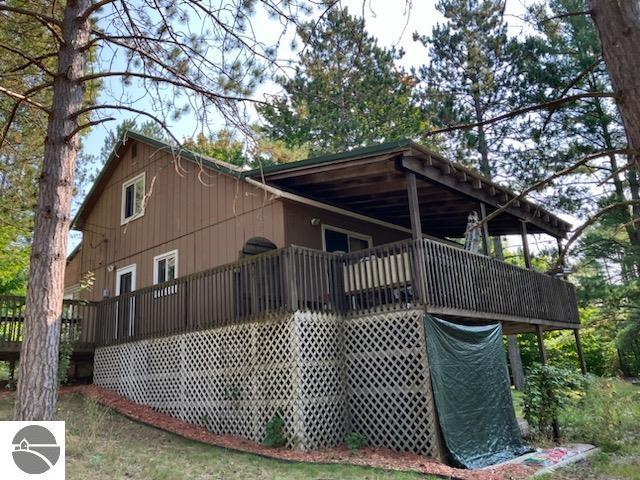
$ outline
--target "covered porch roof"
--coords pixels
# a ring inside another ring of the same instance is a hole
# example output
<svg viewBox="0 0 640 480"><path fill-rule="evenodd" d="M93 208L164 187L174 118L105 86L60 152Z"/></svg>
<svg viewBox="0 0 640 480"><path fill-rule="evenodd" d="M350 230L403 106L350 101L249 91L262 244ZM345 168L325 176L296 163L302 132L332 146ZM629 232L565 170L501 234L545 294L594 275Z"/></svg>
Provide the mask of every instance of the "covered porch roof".
<svg viewBox="0 0 640 480"><path fill-rule="evenodd" d="M412 228L410 203L407 186L407 174L415 175L422 232L433 236L457 238L464 236L469 212L485 210L487 215L511 201L504 211L489 222L489 234L493 236L502 235L521 234L523 221L529 233L546 233L557 238L564 238L571 228L570 224L530 201L515 198L517 194L472 170L450 161L409 140L402 140L331 155L249 171L245 175L283 190L407 228Z"/></svg>

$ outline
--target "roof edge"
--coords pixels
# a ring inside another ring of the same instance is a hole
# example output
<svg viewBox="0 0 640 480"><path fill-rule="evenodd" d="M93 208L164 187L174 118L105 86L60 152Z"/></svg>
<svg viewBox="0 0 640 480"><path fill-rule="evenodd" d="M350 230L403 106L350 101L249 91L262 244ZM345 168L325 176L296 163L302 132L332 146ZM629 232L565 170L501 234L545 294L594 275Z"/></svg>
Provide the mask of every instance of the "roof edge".
<svg viewBox="0 0 640 480"><path fill-rule="evenodd" d="M205 166L218 172L240 178L244 171L234 165L198 153L140 133L133 130L125 130L120 138L114 146L108 158L75 215L70 225L70 229L74 229L78 228L78 224L82 219L90 199L97 193L97 188L103 180L107 172L113 163L119 158L118 151L126 144L128 139L136 140L150 145L160 150L170 151L172 155L176 155L182 158L201 166Z"/></svg>

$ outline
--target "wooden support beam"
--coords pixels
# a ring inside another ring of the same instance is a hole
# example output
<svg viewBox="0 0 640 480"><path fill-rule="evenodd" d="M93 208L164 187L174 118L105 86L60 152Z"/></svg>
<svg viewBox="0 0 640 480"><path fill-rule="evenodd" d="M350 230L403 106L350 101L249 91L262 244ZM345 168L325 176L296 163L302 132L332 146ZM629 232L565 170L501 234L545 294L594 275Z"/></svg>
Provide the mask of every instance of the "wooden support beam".
<svg viewBox="0 0 640 480"><path fill-rule="evenodd" d="M416 181L416 175L412 172L407 172L406 177L407 191L409 203L409 211L411 224L412 236L414 240L422 239L422 230L420 212Z"/></svg>
<svg viewBox="0 0 640 480"><path fill-rule="evenodd" d="M580 364L581 371L583 375L587 374L586 364L582 347L580 337L579 329L575 328L573 332L574 334L576 345L577 352Z"/></svg>
<svg viewBox="0 0 640 480"><path fill-rule="evenodd" d="M544 339L543 332L542 328L540 324L535 325L537 339L539 350L539 354L540 360L543 365L547 365L547 356L546 349L544 343Z"/></svg>
<svg viewBox="0 0 640 480"><path fill-rule="evenodd" d="M516 335L508 335L507 338L508 353L514 387L519 391L523 389L525 380L524 375L520 351Z"/></svg>
<svg viewBox="0 0 640 480"><path fill-rule="evenodd" d="M449 175L443 174L441 170L435 166L431 166L425 163L422 158L411 156L404 156L400 163L401 168L413 172L429 181L439 184L451 189L469 196L496 208L501 207L500 197L507 199L511 198L511 194L499 191L496 187L496 196L492 196L488 188L483 187L483 182L478 177L470 182L462 182L453 175ZM566 228L555 227L549 222L545 222L540 211L536 208L535 213L530 212L526 209L528 202L522 200L520 209L511 205L505 208L504 212L514 216L519 219L526 220L542 230L556 236L566 236Z"/></svg>
<svg viewBox="0 0 640 480"><path fill-rule="evenodd" d="M521 229L522 245L525 264L527 269L532 269L532 265L531 261L530 252L528 241L528 237L527 228L526 222L522 221L521 224Z"/></svg>
<svg viewBox="0 0 640 480"><path fill-rule="evenodd" d="M490 243L488 227L488 222L482 223L482 238L484 253L485 255L490 256L491 251L490 247ZM487 216L485 203L480 202L480 220L484 220Z"/></svg>

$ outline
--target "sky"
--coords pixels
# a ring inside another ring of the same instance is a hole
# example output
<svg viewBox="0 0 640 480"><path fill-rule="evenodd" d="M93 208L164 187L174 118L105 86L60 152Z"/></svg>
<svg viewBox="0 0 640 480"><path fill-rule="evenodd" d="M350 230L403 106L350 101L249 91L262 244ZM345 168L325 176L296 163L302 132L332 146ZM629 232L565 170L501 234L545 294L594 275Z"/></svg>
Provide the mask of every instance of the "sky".
<svg viewBox="0 0 640 480"><path fill-rule="evenodd" d="M407 68L418 66L428 61L427 51L422 45L412 39L413 33L429 34L437 23L443 21L443 16L435 9L435 0L412 0L410 15L404 0L367 0L363 10L363 0L342 0L341 4L355 14L364 14L367 29L370 34L377 37L381 46L402 48L406 53L400 64ZM100 150L107 132L124 119L136 117L128 111L120 113L109 111L109 116L114 116L117 120L99 125L84 139L84 153L94 154ZM507 0L507 20L512 34L517 34L522 28L518 18L524 11L526 0ZM177 138L191 137L198 132L198 127L193 120L186 116L179 121L170 124L170 129ZM268 40L280 31L280 26L272 20L262 17L256 20L255 25L263 25L261 34ZM259 98L266 94L277 93L277 87L272 83L266 83L259 88L255 95ZM280 57L295 59L297 53L286 48L280 51ZM105 82L105 90L119 90L118 79ZM148 109L150 105L144 101L138 105ZM135 98L135 92L131 92L131 96ZM105 101L109 100L105 94ZM144 117L139 121L146 121Z"/></svg>
<svg viewBox="0 0 640 480"><path fill-rule="evenodd" d="M401 48L406 52L400 64L408 69L428 62L427 50L419 43L413 41L413 32L429 35L435 25L444 21L443 16L435 8L435 0L412 0L410 15L404 0L367 0L363 10L363 0L342 0L341 5L346 6L352 14L364 14L367 31L377 38L381 46ZM109 111L109 116L114 116L117 120L95 126L83 142L83 152L88 155L97 154L102 147L106 134L122 120L137 117L128 112ZM507 0L506 17L511 35L519 35L524 27L520 19L530 1L526 0ZM177 121L168 123L173 135L180 139L193 136L201 129L194 120L187 115ZM254 25L262 27L257 33L264 36L266 42L272 41L281 30L280 25L263 16L256 18ZM266 94L278 93L277 86L270 81L259 87L255 94L256 98L262 98ZM543 236L533 239L532 251L536 251L541 247L549 245L549 239ZM121 91L122 87L117 78L105 83L105 91ZM279 53L279 57L295 61L296 53L285 46ZM149 111L152 105L146 100L137 102L136 107ZM80 241L79 234L73 234L69 246L70 250ZM518 248L520 244L519 239L512 239L509 244L511 248ZM127 87L130 98L135 98L137 94L134 87ZM213 130L224 127L223 123L215 125L215 115L210 126ZM101 100L107 103L114 103L107 93ZM145 122L146 118L140 117L139 122ZM93 166L96 173L99 167ZM567 220L576 222L568 216ZM288 41L281 44L288 45Z"/></svg>

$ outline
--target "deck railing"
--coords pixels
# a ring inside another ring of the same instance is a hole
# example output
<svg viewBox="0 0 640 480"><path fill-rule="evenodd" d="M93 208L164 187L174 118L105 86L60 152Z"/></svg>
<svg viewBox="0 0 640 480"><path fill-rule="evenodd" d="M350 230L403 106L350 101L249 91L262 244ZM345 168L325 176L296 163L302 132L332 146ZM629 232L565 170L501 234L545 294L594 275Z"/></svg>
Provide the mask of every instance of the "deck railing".
<svg viewBox="0 0 640 480"><path fill-rule="evenodd" d="M431 313L491 320L576 323L578 318L574 287L565 281L437 242L426 240L405 241L347 254L333 254L301 247L288 247L102 301L97 306L98 325L96 343L101 345L141 339L239 323L253 319L258 315L286 311L306 310L358 314L422 305Z"/></svg>
<svg viewBox="0 0 640 480"><path fill-rule="evenodd" d="M492 320L529 321L539 320L557 322L578 323L577 303L574 286L566 281L435 241L425 239L386 245L345 255L345 290L352 310L360 312L374 311L383 308L397 308L412 304L423 304L430 313Z"/></svg>
<svg viewBox="0 0 640 480"><path fill-rule="evenodd" d="M80 348L94 346L96 330L96 312L95 303L77 300L63 300L63 306L61 328L61 335L73 340L76 346ZM14 347L22 341L24 324L25 308L25 297L15 296L0 296L0 347Z"/></svg>
<svg viewBox="0 0 640 480"><path fill-rule="evenodd" d="M98 345L140 339L238 323L259 315L288 310L310 309L316 311L340 311L342 298L337 283L340 258L332 254L299 247L290 247L247 258L236 262L108 299L98 303Z"/></svg>
<svg viewBox="0 0 640 480"><path fill-rule="evenodd" d="M441 243L425 239L416 241L404 241L347 254L334 254L301 247L290 247L266 253L95 303L65 299L62 320L62 332L74 337L79 345L104 345L239 323L277 312L303 310L349 314L369 313L421 305L430 313L479 319L542 323L547 322L575 323L579 321L574 287L568 282ZM0 297L0 345L17 344L23 339L24 297Z"/></svg>

